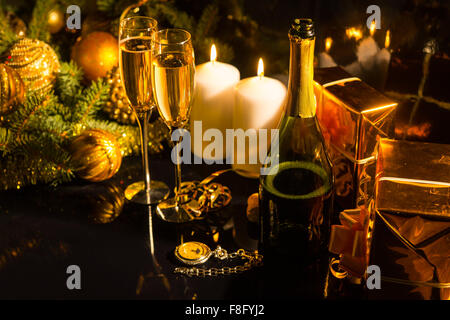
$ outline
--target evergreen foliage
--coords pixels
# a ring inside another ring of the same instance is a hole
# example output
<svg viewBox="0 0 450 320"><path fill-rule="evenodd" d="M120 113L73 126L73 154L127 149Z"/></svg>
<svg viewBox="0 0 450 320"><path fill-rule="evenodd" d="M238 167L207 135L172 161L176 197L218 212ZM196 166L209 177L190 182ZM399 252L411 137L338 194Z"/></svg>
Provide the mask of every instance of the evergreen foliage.
<svg viewBox="0 0 450 320"><path fill-rule="evenodd" d="M131 0L97 0L95 4L89 0L35 0L30 8L30 1L18 0L14 3L5 4L5 0L0 0L0 62L4 62L7 51L18 39L6 17L6 13L14 13L25 21L27 25L26 37L41 40L51 45L59 55L61 66L52 91L40 97L27 92L25 101L16 107L12 113L0 117L0 189L19 188L26 185L40 183L50 183L54 185L69 181L75 177L73 164L67 147L73 137L77 136L84 130L93 128L105 130L112 133L117 137L123 156L139 153L139 131L136 126L120 124L105 117L102 107L110 97L110 86L104 78L86 85L83 81L83 72L69 57L70 48L77 37L63 31L57 34L50 34L47 24L47 18L50 11L58 7L62 10L69 5L74 4L81 6L83 17L97 11L110 21L111 32L117 34L119 18L126 8L134 4L145 10L145 14L156 18L161 27L173 27L186 29L192 32L197 64L209 60L210 44L215 43L218 48L221 61L230 61L234 55L230 46L214 37L219 21L224 15L217 0L210 2L193 15L181 10L177 0L143 0L139 2ZM161 141L160 131L150 132L150 140Z"/></svg>

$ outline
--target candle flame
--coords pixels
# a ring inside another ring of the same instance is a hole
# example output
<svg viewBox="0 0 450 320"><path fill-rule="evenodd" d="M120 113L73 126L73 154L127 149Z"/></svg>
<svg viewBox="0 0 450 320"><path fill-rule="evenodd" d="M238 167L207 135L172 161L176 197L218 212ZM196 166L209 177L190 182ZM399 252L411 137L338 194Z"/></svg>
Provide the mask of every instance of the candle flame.
<svg viewBox="0 0 450 320"><path fill-rule="evenodd" d="M376 24L375 20L372 20L370 28L370 35L373 36L375 32L376 28Z"/></svg>
<svg viewBox="0 0 450 320"><path fill-rule="evenodd" d="M212 44L210 54L210 60L211 62L215 62L217 57L217 53L215 44Z"/></svg>
<svg viewBox="0 0 450 320"><path fill-rule="evenodd" d="M257 74L259 77L263 77L264 75L264 66L262 58L260 58L258 63L258 67Z"/></svg>
<svg viewBox="0 0 450 320"><path fill-rule="evenodd" d="M385 47L386 49L389 48L391 39L390 38L390 30L387 30L385 40Z"/></svg>
<svg viewBox="0 0 450 320"><path fill-rule="evenodd" d="M56 11L52 11L49 13L48 22L51 23L55 23L59 21L60 17L59 13Z"/></svg>
<svg viewBox="0 0 450 320"><path fill-rule="evenodd" d="M330 49L333 41L331 37L327 37L325 40L325 49L327 53Z"/></svg>
<svg viewBox="0 0 450 320"><path fill-rule="evenodd" d="M346 29L346 34L349 39L353 38L357 41L362 38L362 34L361 30L354 27L353 27Z"/></svg>

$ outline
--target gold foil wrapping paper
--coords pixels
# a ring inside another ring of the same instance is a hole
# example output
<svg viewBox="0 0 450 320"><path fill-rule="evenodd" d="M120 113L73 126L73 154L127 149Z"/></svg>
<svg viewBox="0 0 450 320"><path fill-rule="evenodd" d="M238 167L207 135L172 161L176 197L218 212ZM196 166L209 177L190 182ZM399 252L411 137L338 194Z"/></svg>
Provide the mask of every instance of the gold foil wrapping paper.
<svg viewBox="0 0 450 320"><path fill-rule="evenodd" d="M450 189L450 145L380 139L377 163L374 206L375 216L375 223L371 251L370 264L375 264L380 267L382 275L382 289L377 292L369 292L369 297L380 298L450 299L450 214L449 209Z"/></svg>
<svg viewBox="0 0 450 320"><path fill-rule="evenodd" d="M400 141L381 138L377 164L377 185L376 204L377 210L382 211L398 212L430 216L450 218L450 145L418 142Z"/></svg>
<svg viewBox="0 0 450 320"><path fill-rule="evenodd" d="M317 116L329 149L329 153L333 162L336 181L335 191L337 200L344 209L349 209L361 204L361 200L367 200L372 191L374 166L376 155L377 136L389 137L393 127L393 118L397 103L393 101L357 78L353 77L339 67L321 68L315 70L314 79L314 86L317 103ZM362 183L370 180L372 184L366 184L363 188Z"/></svg>

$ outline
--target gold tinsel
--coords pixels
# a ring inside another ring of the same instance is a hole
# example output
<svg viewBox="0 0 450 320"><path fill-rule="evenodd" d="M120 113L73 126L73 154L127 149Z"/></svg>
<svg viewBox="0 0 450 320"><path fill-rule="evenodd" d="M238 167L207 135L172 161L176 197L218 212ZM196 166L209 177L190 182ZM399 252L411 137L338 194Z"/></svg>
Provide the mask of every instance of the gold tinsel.
<svg viewBox="0 0 450 320"><path fill-rule="evenodd" d="M103 109L109 116L111 119L115 120L120 123L125 124L136 124L136 119L127 99L124 89L121 83L119 68L114 68L108 75L107 80L110 85L110 98L105 105Z"/></svg>
<svg viewBox="0 0 450 320"><path fill-rule="evenodd" d="M0 117L5 115L13 111L13 107L17 104L23 102L24 98L24 86L23 82L17 72L11 68L4 64L0 64Z"/></svg>
<svg viewBox="0 0 450 320"><path fill-rule="evenodd" d="M69 151L72 159L77 167L76 172L78 176L86 180L94 182L102 181L111 178L120 168L122 157L120 146L115 137L111 133L98 129L91 129L83 132L73 140L69 148Z"/></svg>
<svg viewBox="0 0 450 320"><path fill-rule="evenodd" d="M54 50L47 44L39 40L24 38L15 43L10 50L8 60L8 66L17 71L24 83L26 89L31 91L31 92L43 95L49 91L52 87L60 68L60 64L57 56Z"/></svg>

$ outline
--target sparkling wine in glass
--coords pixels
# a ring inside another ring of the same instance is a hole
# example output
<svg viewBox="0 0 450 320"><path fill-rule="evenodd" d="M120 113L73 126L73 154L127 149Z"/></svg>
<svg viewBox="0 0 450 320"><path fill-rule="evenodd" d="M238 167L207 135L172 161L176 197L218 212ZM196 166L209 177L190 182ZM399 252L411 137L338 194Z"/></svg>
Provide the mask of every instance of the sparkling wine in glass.
<svg viewBox="0 0 450 320"><path fill-rule="evenodd" d="M160 115L172 133L175 129L184 129L189 119L194 90L194 83L195 65L194 52L189 32L181 29L164 29L155 33L152 45L152 81L153 91ZM164 221L181 223L193 220L193 218L183 207L179 194L181 182L181 173L179 151L180 143L176 143L176 149L177 160L175 164L175 173L176 177L175 188L175 196L161 202L157 207L157 213Z"/></svg>
<svg viewBox="0 0 450 320"><path fill-rule="evenodd" d="M151 77L152 53L151 49L153 36L156 31L157 21L149 17L139 16L134 16L122 20L120 23L119 36L119 62L121 78L126 96L137 118L140 131L142 158L143 162L144 180L131 184L125 191L126 198L134 202L150 205L158 203L168 197L169 193L169 189L165 183L158 181L151 180L150 175L148 153L148 124L151 113L155 106L155 102L153 96Z"/></svg>

